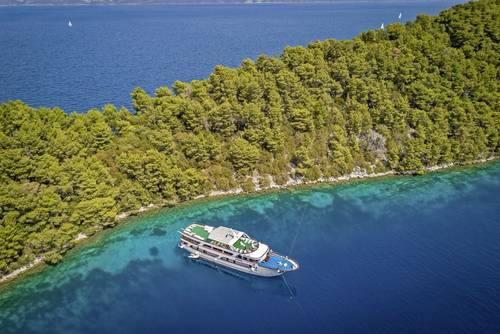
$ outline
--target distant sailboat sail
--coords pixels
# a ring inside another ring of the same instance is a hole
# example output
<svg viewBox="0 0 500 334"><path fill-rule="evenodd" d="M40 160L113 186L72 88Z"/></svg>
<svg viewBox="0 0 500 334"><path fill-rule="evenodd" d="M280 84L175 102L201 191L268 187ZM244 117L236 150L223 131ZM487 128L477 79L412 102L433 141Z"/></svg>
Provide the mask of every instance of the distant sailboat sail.
<svg viewBox="0 0 500 334"><path fill-rule="evenodd" d="M69 28L70 27L72 27L72 23L70 20L68 23Z"/></svg>
<svg viewBox="0 0 500 334"><path fill-rule="evenodd" d="M380 29L384 29L384 23L382 23Z"/></svg>
<svg viewBox="0 0 500 334"><path fill-rule="evenodd" d="M401 20L402 16L402 15L401 11L398 16L398 19Z"/></svg>

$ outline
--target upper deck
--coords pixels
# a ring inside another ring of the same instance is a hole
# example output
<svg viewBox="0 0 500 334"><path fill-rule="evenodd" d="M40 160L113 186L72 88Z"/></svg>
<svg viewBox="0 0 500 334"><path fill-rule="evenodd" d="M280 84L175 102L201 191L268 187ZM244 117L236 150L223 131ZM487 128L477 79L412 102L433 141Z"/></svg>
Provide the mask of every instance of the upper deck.
<svg viewBox="0 0 500 334"><path fill-rule="evenodd" d="M221 226L215 228L210 226L197 224L192 224L184 229L184 233L191 236L208 243L221 247L232 250L250 257L257 259L266 254L269 249L267 245L258 242L242 232L226 227Z"/></svg>
<svg viewBox="0 0 500 334"><path fill-rule="evenodd" d="M205 241L207 241L209 236L210 230L207 230L204 226L196 224L192 224L188 226L184 231L190 233L188 234L192 234Z"/></svg>

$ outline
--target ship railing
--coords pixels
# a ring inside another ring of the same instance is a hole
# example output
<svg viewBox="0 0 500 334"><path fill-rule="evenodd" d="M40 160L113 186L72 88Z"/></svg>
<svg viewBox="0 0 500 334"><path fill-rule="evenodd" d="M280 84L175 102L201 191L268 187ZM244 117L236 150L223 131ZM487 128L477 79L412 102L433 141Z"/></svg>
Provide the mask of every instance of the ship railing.
<svg viewBox="0 0 500 334"><path fill-rule="evenodd" d="M246 266L250 265L252 266L257 265L257 262L249 261L245 259L237 257L239 255L231 255L223 253L220 253L220 250L216 248L207 248L206 245L198 245L190 243L188 243L187 246L192 249L197 251L204 250L211 256L215 257L219 259L223 257L229 259L239 262L235 264ZM211 255L214 254L215 256Z"/></svg>

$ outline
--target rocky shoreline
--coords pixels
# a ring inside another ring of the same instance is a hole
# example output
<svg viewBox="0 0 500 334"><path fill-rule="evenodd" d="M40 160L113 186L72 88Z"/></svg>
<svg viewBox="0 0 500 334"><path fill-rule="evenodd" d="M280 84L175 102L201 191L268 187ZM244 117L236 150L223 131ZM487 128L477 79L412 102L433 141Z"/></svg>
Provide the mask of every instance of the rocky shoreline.
<svg viewBox="0 0 500 334"><path fill-rule="evenodd" d="M271 176L269 186L260 188L258 176L251 177L256 189L251 193L269 190L282 190L304 185L311 185L324 183L331 184L350 181L350 180L376 178L394 175L408 175L415 174L415 171L400 173L393 170L379 173L368 173L357 166L352 173L338 177L322 178L315 180L309 181L302 178L289 178L286 184L282 185L276 184ZM10 281L43 263L44 256L38 256L30 263L21 267L6 275L0 277L0 284ZM499 157L492 157L472 161L465 163L449 163L426 167L424 170L430 172L446 169L454 167L479 164L494 160ZM223 191L212 191L206 195L197 196L195 199L210 198L224 196L236 195L245 193L241 187ZM119 221L133 215L141 214L152 210L161 208L161 206L154 204L150 204L132 212L124 212L117 215L116 219ZM76 244L89 236L81 232L73 241Z"/></svg>

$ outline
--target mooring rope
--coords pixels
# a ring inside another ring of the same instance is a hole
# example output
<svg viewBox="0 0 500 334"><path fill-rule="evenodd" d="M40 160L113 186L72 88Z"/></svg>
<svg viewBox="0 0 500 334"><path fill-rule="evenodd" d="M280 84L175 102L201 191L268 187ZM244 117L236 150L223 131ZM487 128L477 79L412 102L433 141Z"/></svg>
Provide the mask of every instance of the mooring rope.
<svg viewBox="0 0 500 334"><path fill-rule="evenodd" d="M288 255L290 255L291 256L294 249L297 238L302 226L303 220L305 214L305 210L303 210L302 213L301 217L299 221L299 225L297 229L296 233L293 240L292 241Z"/></svg>
<svg viewBox="0 0 500 334"><path fill-rule="evenodd" d="M287 255L291 256L295 246L298 235L300 232L303 221L304 216L305 214L305 210L303 210L299 221L299 225L296 232L291 244L290 249ZM285 277L285 275L280 276L282 277L284 283L287 288L290 295L289 299L292 300L303 312L303 308L295 298L295 296L287 281Z"/></svg>
<svg viewBox="0 0 500 334"><path fill-rule="evenodd" d="M289 300L294 302L295 305L302 311L303 311L303 307L301 305L296 299L294 294L287 281L285 277L285 275L281 275L282 278L284 283L287 288L290 295Z"/></svg>
<svg viewBox="0 0 500 334"><path fill-rule="evenodd" d="M295 298L295 294L294 296L293 292L290 287L285 277L285 275L281 275L282 278L285 284L285 285L287 288L290 295L290 300L294 299Z"/></svg>

